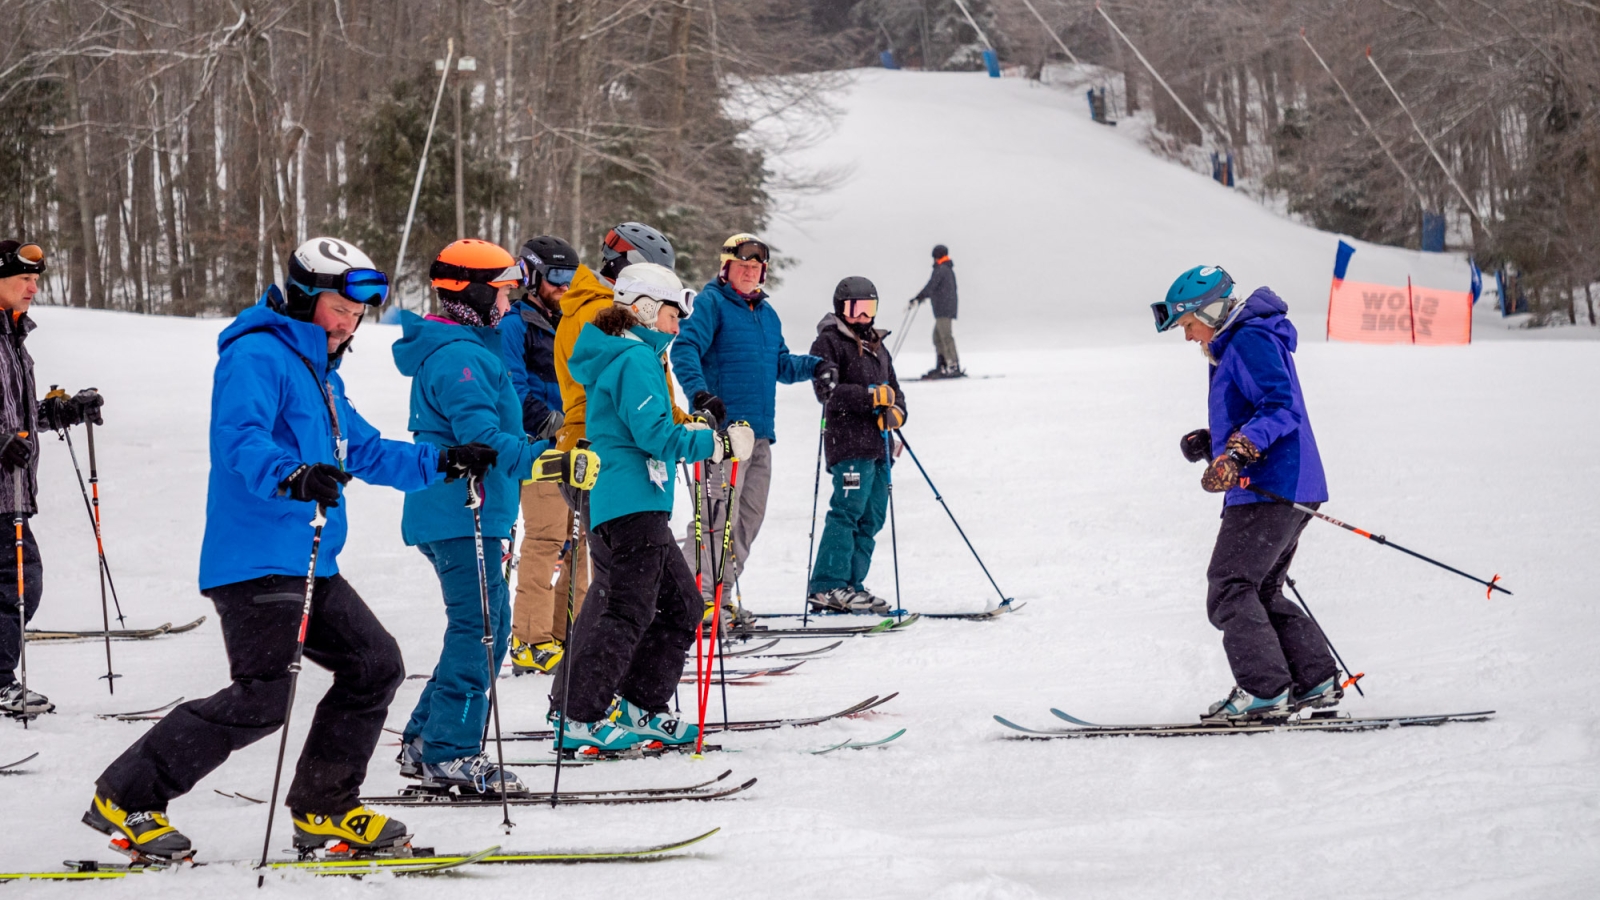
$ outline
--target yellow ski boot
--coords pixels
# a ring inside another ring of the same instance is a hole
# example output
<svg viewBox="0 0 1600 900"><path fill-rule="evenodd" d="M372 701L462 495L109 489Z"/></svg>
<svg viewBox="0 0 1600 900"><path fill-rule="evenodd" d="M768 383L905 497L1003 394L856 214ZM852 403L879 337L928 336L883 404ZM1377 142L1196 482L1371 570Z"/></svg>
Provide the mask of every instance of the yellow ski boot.
<svg viewBox="0 0 1600 900"><path fill-rule="evenodd" d="M170 825L163 811L126 811L111 801L97 794L94 798L90 808L82 818L83 823L103 833L113 836L112 847L136 860L167 862L188 859L194 852L189 839Z"/></svg>
<svg viewBox="0 0 1600 900"><path fill-rule="evenodd" d="M325 849L330 854L395 851L404 846L411 836L403 823L363 806L358 806L339 816L330 816L292 812L295 848L303 854L319 849Z"/></svg>
<svg viewBox="0 0 1600 900"><path fill-rule="evenodd" d="M563 643L556 641L550 641L531 646L513 638L510 654L514 675L520 675L532 672L549 673L564 655Z"/></svg>

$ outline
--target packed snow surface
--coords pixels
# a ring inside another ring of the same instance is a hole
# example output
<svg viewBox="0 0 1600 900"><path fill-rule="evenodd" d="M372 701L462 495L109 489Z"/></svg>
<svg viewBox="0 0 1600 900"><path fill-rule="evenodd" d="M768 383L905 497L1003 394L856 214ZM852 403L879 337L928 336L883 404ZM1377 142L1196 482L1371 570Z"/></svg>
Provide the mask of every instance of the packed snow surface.
<svg viewBox="0 0 1600 900"><path fill-rule="evenodd" d="M449 849L625 847L724 830L689 854L656 864L468 870L429 880L270 878L265 895L334 896L950 897L1585 897L1600 890L1600 692L1594 690L1600 427L1592 394L1600 373L1600 344L1504 340L1451 349L1325 344L1320 325L1335 238L1285 221L1087 120L1081 95L975 76L863 73L843 95L837 131L792 164L856 166L836 191L801 201L772 237L794 259L778 299L792 349L803 350L839 276L868 273L887 299L879 322L894 328L937 240L950 244L963 294L957 337L974 380L907 385L910 441L1002 589L1027 608L989 623L921 621L903 633L855 640L785 676L726 689L734 719L825 713L891 690L901 696L868 718L719 739L733 753L599 765L567 772L564 787L674 785L730 769L761 782L735 801L513 811L515 832L501 834L498 809L398 810L423 843ZM1509 598L1318 522L1308 527L1292 575L1368 693L1343 704L1354 715L1499 710L1493 722L1371 733L1037 742L1013 740L991 715L1050 728L1052 705L1096 722L1187 721L1231 686L1218 634L1204 619L1204 573L1220 505L1177 451L1178 436L1205 423L1205 361L1175 334L1154 336L1147 307L1178 271L1203 261L1225 264L1245 287L1274 285L1302 330L1299 369L1332 491L1325 511L1479 575L1502 574ZM116 859L102 836L78 824L99 771L149 726L94 717L209 694L228 682L220 630L195 581L204 510L210 375L220 323L43 308L30 341L41 385L99 386L108 399L98 444L107 551L132 628L212 616L193 634L114 645L117 695L107 696L101 643L32 644L30 679L61 707L29 728L0 721L0 763L39 751L23 774L0 777L0 805L10 818L0 871L54 869L63 858ZM399 542L401 494L353 483L343 571L399 639L413 674L430 671L444 627L436 580L421 554ZM799 611L804 585L818 410L808 386L781 387L770 512L741 590L756 611ZM909 458L894 468L901 594L908 609L977 611L998 599ZM99 627L93 542L64 444L45 441L38 536L48 573L38 629ZM244 749L170 810L206 860L246 859L259 852L265 809L213 791L268 794L277 740ZM397 328L367 325L343 368L354 404L391 437L404 437L408 386L388 356ZM236 867L213 867L81 888L105 896L255 896L254 879ZM1466 280L1461 260L1362 246L1351 277ZM506 729L542 727L547 677L501 680ZM307 667L289 746L297 748L329 677ZM903 378L930 365L925 311L900 359ZM371 765L369 792L399 788L388 736ZM846 738L873 740L905 727L907 735L884 749L809 755ZM895 592L887 529L869 585L882 596ZM402 724L423 682L402 686L389 723ZM33 882L4 889L21 897L72 890ZM522 769L531 787L548 787L549 769ZM545 756L542 746L516 743L510 758ZM273 847L288 846L289 822L279 815ZM1480 336L1508 332L1480 314Z"/></svg>

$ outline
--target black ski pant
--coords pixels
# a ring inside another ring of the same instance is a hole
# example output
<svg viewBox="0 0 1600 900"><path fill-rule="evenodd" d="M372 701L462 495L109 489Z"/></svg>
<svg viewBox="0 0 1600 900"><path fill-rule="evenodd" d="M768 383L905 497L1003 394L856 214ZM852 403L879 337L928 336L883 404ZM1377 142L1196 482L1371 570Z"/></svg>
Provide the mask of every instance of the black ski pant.
<svg viewBox="0 0 1600 900"><path fill-rule="evenodd" d="M568 718L581 722L599 721L616 695L652 712L666 711L679 682L704 607L690 571L671 533L666 512L640 512L604 522L594 531L595 543L604 549L609 566L606 580L592 580L589 596L570 642L563 666L572 665L569 694L565 706ZM557 678L556 692L560 692L566 672Z"/></svg>
<svg viewBox="0 0 1600 900"><path fill-rule="evenodd" d="M567 679L562 671L569 660L573 659L578 633L592 628L601 615L600 607L591 608L590 598L601 596L608 588L611 554L604 542L595 535L590 526L589 511L589 493L562 483L561 492L569 507L580 513L580 537L584 539L588 550L589 582L583 605L577 610L576 617L569 629L563 659L552 671L552 688L549 696L551 713L558 713L563 707L563 693L567 688ZM557 597L557 602L565 611L566 595Z"/></svg>
<svg viewBox="0 0 1600 900"><path fill-rule="evenodd" d="M1257 697L1272 698L1289 688L1301 693L1338 673L1325 639L1315 622L1282 594L1282 585L1295 553L1300 535L1311 517L1287 505L1264 502L1226 507L1208 571L1207 613L1212 624L1223 632L1223 645L1237 686Z"/></svg>
<svg viewBox="0 0 1600 900"><path fill-rule="evenodd" d="M214 695L178 706L124 752L97 780L97 791L126 810L165 810L170 800L187 792L235 752L273 733L282 725L289 696L289 670L301 616L305 579L276 574L206 590L220 617L233 683ZM399 646L342 575L316 579L304 657L334 673L334 683L317 707L285 803L298 814L342 815L359 805L359 791L394 694L405 675Z"/></svg>
<svg viewBox="0 0 1600 900"><path fill-rule="evenodd" d="M11 539L3 543L10 552L3 557L9 563L0 567L0 635L0 688L7 687L17 680L16 671L19 661L25 621L31 621L39 606L43 590L42 562L29 520L25 517L23 529L24 616L19 621L14 535L14 527L7 528ZM8 519L3 523L9 527L12 520Z"/></svg>

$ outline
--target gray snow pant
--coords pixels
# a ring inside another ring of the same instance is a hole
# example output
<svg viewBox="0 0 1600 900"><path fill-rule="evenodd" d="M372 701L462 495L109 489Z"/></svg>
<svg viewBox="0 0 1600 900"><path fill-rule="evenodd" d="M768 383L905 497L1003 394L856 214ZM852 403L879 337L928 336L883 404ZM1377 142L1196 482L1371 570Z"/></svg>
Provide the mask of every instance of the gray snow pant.
<svg viewBox="0 0 1600 900"><path fill-rule="evenodd" d="M1321 630L1299 607L1284 596L1281 589L1301 534L1311 517L1286 505L1265 502L1226 507L1208 571L1207 613L1212 624L1223 632L1224 647L1236 684L1256 697L1271 698L1290 688L1299 694L1338 673Z"/></svg>
<svg viewBox="0 0 1600 900"><path fill-rule="evenodd" d="M953 328L954 318L948 317L938 317L935 321L933 340L937 356L938 363L941 368L952 370L959 369L959 356L953 336Z"/></svg>
<svg viewBox="0 0 1600 900"><path fill-rule="evenodd" d="M734 499L735 513L732 535L732 555L724 571L724 583L731 586L737 579L764 520L771 479L771 460L770 441L758 438L751 459L740 461ZM731 464L726 462L717 465L703 464L703 482L708 493L705 510L705 546L701 561L701 594L707 604L714 598L716 571L712 564L713 553L720 559L724 537L723 527L728 515L727 486ZM695 572L695 532L692 506L683 544L683 554L691 572ZM732 592L731 587L724 589L724 597L729 598Z"/></svg>

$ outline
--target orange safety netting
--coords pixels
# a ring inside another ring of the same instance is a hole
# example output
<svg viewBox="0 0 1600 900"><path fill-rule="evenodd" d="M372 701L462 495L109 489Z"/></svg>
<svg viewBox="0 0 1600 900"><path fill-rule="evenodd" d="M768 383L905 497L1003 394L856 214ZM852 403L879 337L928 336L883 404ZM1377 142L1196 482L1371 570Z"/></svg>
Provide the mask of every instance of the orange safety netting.
<svg viewBox="0 0 1600 900"><path fill-rule="evenodd" d="M1437 345L1467 344L1471 342L1471 293L1404 286L1398 287L1380 284L1335 280L1330 291L1327 331L1327 339L1353 342Z"/></svg>

